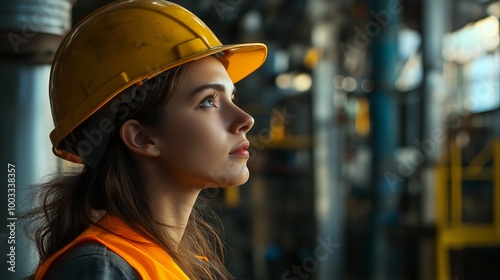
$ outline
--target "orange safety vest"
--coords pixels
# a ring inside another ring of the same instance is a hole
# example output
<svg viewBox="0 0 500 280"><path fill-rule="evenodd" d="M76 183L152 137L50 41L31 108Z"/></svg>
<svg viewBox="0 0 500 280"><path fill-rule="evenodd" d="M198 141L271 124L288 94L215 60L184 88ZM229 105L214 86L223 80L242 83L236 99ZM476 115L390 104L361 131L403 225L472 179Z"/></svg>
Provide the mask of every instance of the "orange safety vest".
<svg viewBox="0 0 500 280"><path fill-rule="evenodd" d="M161 248L139 234L118 218L110 215L105 215L96 223L100 226L92 225L73 241L51 256L39 266L35 275L35 280L41 280L47 272L50 267L58 257L75 245L87 241L95 241L102 244L120 256L130 265L135 269L144 280L161 279L178 279L187 280L189 279L168 254Z"/></svg>

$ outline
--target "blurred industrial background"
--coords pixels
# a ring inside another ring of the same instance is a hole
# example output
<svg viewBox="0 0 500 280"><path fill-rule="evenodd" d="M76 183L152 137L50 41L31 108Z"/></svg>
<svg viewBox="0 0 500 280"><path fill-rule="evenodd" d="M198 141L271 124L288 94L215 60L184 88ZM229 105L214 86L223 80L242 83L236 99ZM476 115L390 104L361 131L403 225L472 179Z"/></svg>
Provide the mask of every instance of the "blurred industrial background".
<svg viewBox="0 0 500 280"><path fill-rule="evenodd" d="M500 71L499 30L500 2L484 0L204 0L174 1L191 10L207 23L224 43L260 41L269 45L269 56L265 65L254 74L237 84L239 104L257 119L251 134L250 181L241 187L203 192L222 220L227 251L226 265L238 279L397 280L427 280L500 279ZM0 5L1 162L6 171L8 163L16 165L18 213L32 206L25 202L29 185L64 167L52 154L48 135L53 127L48 100L48 79L51 60L60 40L70 27L96 8L110 2L102 0L1 0ZM32 245L24 236L18 223L16 234L16 273L8 271L9 228L0 226L0 279L19 279L32 271L36 256ZM7 223L7 183L6 179L1 187L1 222Z"/></svg>

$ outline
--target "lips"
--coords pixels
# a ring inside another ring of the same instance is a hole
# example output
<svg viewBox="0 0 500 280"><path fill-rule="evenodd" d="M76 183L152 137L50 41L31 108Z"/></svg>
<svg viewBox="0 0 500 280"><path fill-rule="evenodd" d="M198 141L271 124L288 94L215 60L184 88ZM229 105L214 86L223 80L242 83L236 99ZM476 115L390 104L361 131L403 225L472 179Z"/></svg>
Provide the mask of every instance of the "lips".
<svg viewBox="0 0 500 280"><path fill-rule="evenodd" d="M249 146L250 146L248 141L245 141L239 145L228 154L232 156L237 156L247 158L249 157L249 152L248 150Z"/></svg>

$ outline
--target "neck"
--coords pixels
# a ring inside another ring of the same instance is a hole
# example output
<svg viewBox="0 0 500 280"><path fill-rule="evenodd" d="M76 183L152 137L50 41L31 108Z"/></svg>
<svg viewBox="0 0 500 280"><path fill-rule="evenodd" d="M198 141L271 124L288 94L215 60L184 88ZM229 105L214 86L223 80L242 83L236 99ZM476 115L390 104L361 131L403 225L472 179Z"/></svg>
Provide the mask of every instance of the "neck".
<svg viewBox="0 0 500 280"><path fill-rule="evenodd" d="M160 223L164 224L166 233L174 243L175 249L177 248L182 238L195 202L200 191L193 188L186 188L170 185L168 186L158 186L163 191L156 191L151 199L160 219Z"/></svg>
<svg viewBox="0 0 500 280"><path fill-rule="evenodd" d="M159 220L158 222L164 225L165 233L173 243L174 248L171 249L176 250L182 238L192 210L201 189L180 184L169 179L167 175L163 172L154 171L156 167L144 165L143 173L147 179L144 183L146 184L147 192L148 197L152 204L151 206Z"/></svg>

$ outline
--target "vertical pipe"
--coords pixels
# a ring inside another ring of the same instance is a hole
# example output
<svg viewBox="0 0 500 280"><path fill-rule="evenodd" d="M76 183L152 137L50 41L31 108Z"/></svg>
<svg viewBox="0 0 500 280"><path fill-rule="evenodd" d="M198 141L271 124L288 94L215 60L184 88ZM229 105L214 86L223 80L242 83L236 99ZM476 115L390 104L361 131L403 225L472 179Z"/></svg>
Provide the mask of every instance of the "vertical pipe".
<svg viewBox="0 0 500 280"><path fill-rule="evenodd" d="M395 158L399 135L398 110L398 98L395 86L397 58L397 37L400 24L400 14L403 9L402 2L391 0L371 0L370 12L374 19L366 23L365 30L368 35L372 34L371 57L373 70L372 78L375 83L375 90L369 95L370 109L370 117L372 125L371 136L372 160L372 173L373 191L375 202L375 210L373 214L373 240L371 257L373 267L371 267L371 279L384 280L394 280L400 277L400 269L397 246L390 237L390 229L398 225L398 206L401 181L391 182L388 178L388 172L397 174Z"/></svg>
<svg viewBox="0 0 500 280"><path fill-rule="evenodd" d="M442 95L446 88L444 74L444 63L442 55L442 39L446 33L452 30L452 22L453 0L423 0L422 5L422 24L423 66L424 74L422 84L421 105L420 114L422 118L420 131L422 139L432 139L435 146L432 153L428 153L426 160L421 169L422 174L426 172L431 176L436 172L434 165L439 159L446 141L447 130L444 126L444 120L447 116L443 115L444 99L437 96ZM450 275L450 264L447 249L442 233L448 225L449 215L453 216L454 210L448 205L453 205L453 196L456 191L456 186L454 175L455 171L453 165L450 172L443 163L438 166L438 172L437 177L440 183L435 185L429 184L424 186L425 197L430 197L435 193L439 194L434 202L428 199L422 201L423 209L430 203L437 203L436 209L438 210L436 221L429 219L424 222L429 224L436 222L437 226L436 261L436 277L441 280ZM450 142L448 146L450 155L453 155L454 143ZM443 136L437 139L433 137L437 132ZM452 88L451 90L450 94L454 94L457 90ZM449 190L452 192L452 196L448 197ZM456 72L461 75L461 70ZM457 76L455 80L461 80Z"/></svg>
<svg viewBox="0 0 500 280"><path fill-rule="evenodd" d="M342 279L343 265L343 238L345 211L346 192L340 176L340 165L343 138L341 129L335 121L337 104L333 104L335 92L331 84L336 72L336 58L340 49L337 42L339 25L337 21L341 15L337 11L336 2L324 0L314 0L309 2L313 23L313 45L322 50L324 55L313 72L312 112L314 145L313 150L313 158L315 190L315 207L317 227L317 245L315 253L315 259L318 264L318 280Z"/></svg>
<svg viewBox="0 0 500 280"><path fill-rule="evenodd" d="M444 61L442 56L443 44L443 38L446 33L452 31L452 0L443 0L439 1L429 0L422 1L422 15L423 61L424 71L421 114L423 118L421 131L423 139L431 139L433 134L437 131L444 132L444 127L443 120L446 116L442 115L443 103L438 97L446 88L443 72ZM443 148L439 145L434 153L427 156L428 163L432 163L436 161ZM462 80L458 76L457 81ZM456 73L460 74L461 70Z"/></svg>
<svg viewBox="0 0 500 280"><path fill-rule="evenodd" d="M0 204L2 208L0 218L4 226L0 227L0 279L22 279L32 273L37 262L37 257L34 246L24 233L23 221L15 220L17 216L33 207L30 202L29 189L32 184L41 182L47 174L57 172L57 160L52 154L48 135L53 126L51 119L48 96L50 64L61 38L71 26L71 8L74 0L9 0L0 2L0 83L2 87L2 102L0 102L2 136L0 140L0 157L5 176L10 172L6 168L15 166L15 181L15 185L7 185L7 178L1 186Z"/></svg>
<svg viewBox="0 0 500 280"><path fill-rule="evenodd" d="M450 143L450 158L451 180L451 188L450 190L451 194L450 198L451 226L453 228L460 228L462 225L462 164L461 151L455 142L455 137Z"/></svg>
<svg viewBox="0 0 500 280"><path fill-rule="evenodd" d="M8 254L12 255L7 258L9 262L1 261L0 279L18 279L29 274L36 263L36 255L33 245L26 237L23 230L23 224L21 220L9 220L32 207L28 194L30 185L41 179L43 175L56 170L55 157L51 155L51 145L47 135L52 125L47 94L50 65L41 64L33 65L26 63L13 62L7 63L2 61L0 68L3 98L0 104L0 110L6 115L1 119L2 129L5 133L0 140L2 164L6 171L8 163L15 166L15 205L7 205L7 184L2 185L4 190L1 197L2 203L2 222L15 226L15 233L10 232L13 229L3 226L0 232L2 259Z"/></svg>

